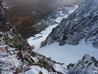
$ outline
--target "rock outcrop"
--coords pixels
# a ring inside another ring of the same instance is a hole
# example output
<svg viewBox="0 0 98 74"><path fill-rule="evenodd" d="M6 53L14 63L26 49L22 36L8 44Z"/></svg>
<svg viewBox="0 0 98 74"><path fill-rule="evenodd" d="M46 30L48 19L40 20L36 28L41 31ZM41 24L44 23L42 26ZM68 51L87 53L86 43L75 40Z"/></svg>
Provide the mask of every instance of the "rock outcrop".
<svg viewBox="0 0 98 74"><path fill-rule="evenodd" d="M84 54L84 57L76 63L74 64L72 64L72 63L67 66L68 70L68 74L97 74L98 72L98 62L95 58L90 56L91 55L86 54L85 56Z"/></svg>
<svg viewBox="0 0 98 74"><path fill-rule="evenodd" d="M81 0L81 1L78 8L77 9L77 10L72 13L67 19L63 19L59 25L55 28L54 28L50 34L44 42L42 42L42 46L46 46L44 45L52 43L55 41L59 42L60 45L69 44L73 45L77 45L80 41L84 39L87 43L92 43L93 47L94 47L98 48L98 9L97 11L98 7L98 1L96 0Z"/></svg>

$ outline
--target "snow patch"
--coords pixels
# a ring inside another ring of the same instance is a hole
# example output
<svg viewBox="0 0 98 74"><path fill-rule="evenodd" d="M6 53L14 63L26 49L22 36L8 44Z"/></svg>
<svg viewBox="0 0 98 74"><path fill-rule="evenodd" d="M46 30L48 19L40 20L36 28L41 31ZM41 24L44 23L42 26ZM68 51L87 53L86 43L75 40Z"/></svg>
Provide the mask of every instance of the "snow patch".
<svg viewBox="0 0 98 74"><path fill-rule="evenodd" d="M98 49L97 49L91 46L93 45L89 44L86 44L83 40L81 43L75 46L67 45L61 46L60 47L58 43L54 43L50 45L48 45L39 49L40 50L35 50L35 52L37 52L46 56L46 57L50 57L50 58L59 62L62 62L66 64L64 65L68 65L68 64L73 62L73 63L77 62L80 58L86 54L88 54L92 56L93 56L98 59Z"/></svg>
<svg viewBox="0 0 98 74"><path fill-rule="evenodd" d="M41 72L44 74L50 74L47 70L38 66L32 66L30 70L29 70L24 74L39 74Z"/></svg>

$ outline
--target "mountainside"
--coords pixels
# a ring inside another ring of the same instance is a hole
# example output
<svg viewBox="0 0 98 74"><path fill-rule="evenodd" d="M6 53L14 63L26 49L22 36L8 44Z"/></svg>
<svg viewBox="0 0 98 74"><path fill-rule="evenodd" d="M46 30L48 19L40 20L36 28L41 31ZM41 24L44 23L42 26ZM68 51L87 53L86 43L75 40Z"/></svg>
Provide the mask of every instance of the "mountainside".
<svg viewBox="0 0 98 74"><path fill-rule="evenodd" d="M6 16L2 3L1 5L1 0L0 3L0 74L17 74L21 73L22 74L26 73L27 74L31 74L27 72L28 70L32 69L34 70L30 73L33 74L61 74L66 73L66 70L62 63L59 63L50 59L51 58L47 58L44 56L34 52L31 50L35 47L32 46L32 47L28 44L26 40L22 38L20 34L18 34L13 26L6 21ZM60 68L62 68L62 70L59 70L57 69L59 65ZM58 66L55 66L56 65Z"/></svg>
<svg viewBox="0 0 98 74"><path fill-rule="evenodd" d="M43 30L41 30L35 29L38 28L36 25L39 21L45 17L49 17L47 16L52 10L56 10L54 9L56 8L63 5L64 4L72 5L72 3L78 4L76 3L78 3L77 0L71 0L73 1L67 0L5 0L7 4L8 8L9 7L7 11L7 19L12 25L16 27L17 31L25 38L29 38L29 37L34 35L39 32ZM45 26L44 24L44 26L42 25L44 28Z"/></svg>
<svg viewBox="0 0 98 74"><path fill-rule="evenodd" d="M46 16L38 23L32 26L34 28L33 31L33 32L37 33L34 31L38 31L41 32L36 34L32 37L31 35L31 37L27 39L29 44L32 46L33 45L36 47L33 49L39 49L41 45L41 42L44 41L49 34L50 32L51 34L52 29L56 27L61 21L63 18L67 18L72 12L76 10L78 6L76 5L68 6L64 5L62 6L61 6L56 9L52 11Z"/></svg>
<svg viewBox="0 0 98 74"><path fill-rule="evenodd" d="M76 63L74 64L72 64L72 63L67 66L68 72L67 74L97 74L98 72L98 62L95 58L90 56L91 55L86 54L85 56L84 54L84 57Z"/></svg>
<svg viewBox="0 0 98 74"><path fill-rule="evenodd" d="M74 63L69 64L67 67L62 63L57 62L38 53L33 51L33 50L35 46L30 46L26 40L17 32L15 27L8 22L7 23L5 8L7 8L6 3L5 3L0 0L0 74L98 74L98 63L97 59L87 54L80 60L76 63L72 64ZM52 32L43 44L45 44L44 45L48 43L49 44L55 40L60 42L60 44L65 44L65 42L69 43L70 44L75 45L80 41L81 37L88 41L89 40L94 36L95 39L93 39L92 44L95 42L96 43L94 47L98 46L97 45L96 41L97 39L97 18L97 0L86 0L89 2L87 2L83 0L80 5L78 9L74 12L72 11L74 11L76 7L75 7L71 12L69 8L68 13L66 11L65 6L59 9L56 10L58 11L54 11L47 19L44 18L40 23L36 24L36 25L40 27L40 24L46 24L46 26L52 25L56 25L57 26ZM79 20L78 21L79 22L75 21L79 24L73 23L74 18L79 18L75 20ZM85 17L84 14L89 13L91 13ZM91 7L90 8L89 10L86 10L86 6L87 8ZM58 25L60 21L60 20L64 20ZM39 38L41 37L39 35L38 38L35 38L35 40ZM94 14L93 15L95 16L88 16L90 15ZM95 11L93 14L92 10ZM70 16L67 19L67 17L68 15ZM88 22L88 24L86 23L85 25L85 22ZM79 38L74 38L77 36ZM64 17L65 19L66 17L66 22L65 21ZM81 22L84 22L84 24L82 23ZM69 14L72 13L71 15L70 15ZM86 20L82 21L84 19ZM93 28L93 29L91 28L92 26ZM66 14L61 14L64 13ZM83 6L82 4L83 2ZM81 13L80 11L81 9ZM85 13L84 11L85 9ZM80 14L81 16L79 16ZM89 23L88 21L89 19ZM67 23L71 23L69 24ZM43 34L45 34L44 32ZM85 36L84 34L85 32ZM57 35L57 39L56 37ZM82 17L80 18L79 17ZM49 24L50 23L52 24ZM50 32L50 29L49 30ZM34 41L34 38L33 39Z"/></svg>
<svg viewBox="0 0 98 74"><path fill-rule="evenodd" d="M98 23L97 25L98 21L97 22L98 18L98 1L96 0L81 0L80 4L76 11L75 11L67 18L63 19L59 25L55 28L54 28L50 34L44 42L42 42L42 46L46 46L44 45L52 43L55 41L59 42L60 45L68 44L75 45L80 44L78 43L82 40L85 40L85 42L90 43L92 43L93 47L94 47L98 48Z"/></svg>

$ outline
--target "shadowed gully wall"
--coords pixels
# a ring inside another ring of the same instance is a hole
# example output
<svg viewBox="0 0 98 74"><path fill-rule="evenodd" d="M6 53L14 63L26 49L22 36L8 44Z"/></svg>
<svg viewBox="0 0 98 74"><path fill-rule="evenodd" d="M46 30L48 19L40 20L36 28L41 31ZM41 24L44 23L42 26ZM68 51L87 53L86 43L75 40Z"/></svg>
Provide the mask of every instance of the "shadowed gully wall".
<svg viewBox="0 0 98 74"><path fill-rule="evenodd" d="M71 5L73 3L77 3L78 0L6 0L8 5L9 5L8 14L7 18L10 23L15 25L17 29L17 31L23 35L24 36L25 36L25 32L28 36L29 34L34 32L33 29L29 29L30 26L35 24L36 23L40 21L40 19L47 15L48 13L49 12L55 8L59 6L64 4L69 5Z"/></svg>

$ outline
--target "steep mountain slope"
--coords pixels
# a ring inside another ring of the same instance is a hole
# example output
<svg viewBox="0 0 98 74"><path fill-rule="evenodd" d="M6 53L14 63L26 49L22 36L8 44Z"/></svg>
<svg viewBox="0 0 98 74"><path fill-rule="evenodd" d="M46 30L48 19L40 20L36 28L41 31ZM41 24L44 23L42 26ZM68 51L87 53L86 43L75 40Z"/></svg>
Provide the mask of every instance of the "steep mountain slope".
<svg viewBox="0 0 98 74"><path fill-rule="evenodd" d="M44 17L40 22L32 26L34 29L32 30L41 31L40 33L36 34L32 37L31 35L31 37L27 39L29 44L32 46L33 44L35 48L33 49L39 49L41 45L41 42L44 41L49 34L50 32L51 34L52 29L56 27L61 21L63 18L67 18L72 12L76 10L78 6L74 5L70 6L62 5L64 6L61 6L54 10L49 13L48 16Z"/></svg>
<svg viewBox="0 0 98 74"><path fill-rule="evenodd" d="M32 51L33 47L30 46L25 39L22 38L20 34L18 34L13 26L6 21L6 16L2 3L2 1L0 0L0 74L20 74L18 73L24 74L24 73L32 68L35 69L31 72L34 74L46 74L44 73L49 74L66 74L66 70L62 63L59 63L50 59L51 58L47 58L44 56L39 54ZM58 70L55 65L57 65L62 68L62 70ZM28 74L30 73L25 73Z"/></svg>
<svg viewBox="0 0 98 74"><path fill-rule="evenodd" d="M47 44L49 44L55 41L58 41L60 45L63 45L67 43L68 44L75 45L79 44L80 41L84 39L86 42L91 43L92 43L93 47L94 47L98 48L98 9L97 11L98 7L98 1L96 0L81 0L80 4L77 10L70 15L69 18L66 19L66 18L62 20L60 24L55 28L52 31L45 41L42 43L42 47L43 46Z"/></svg>
<svg viewBox="0 0 98 74"><path fill-rule="evenodd" d="M32 51L33 47L34 49L33 45L32 47L28 44L26 40L22 38L20 34L18 34L14 27L6 21L6 17L4 9L2 3L1 5L1 0L0 1L0 74L98 74L98 61L93 57L88 56L90 55L85 55L82 60L78 61L77 63L68 65L67 70L63 63L61 63L51 60L51 58L48 58L44 56Z"/></svg>

